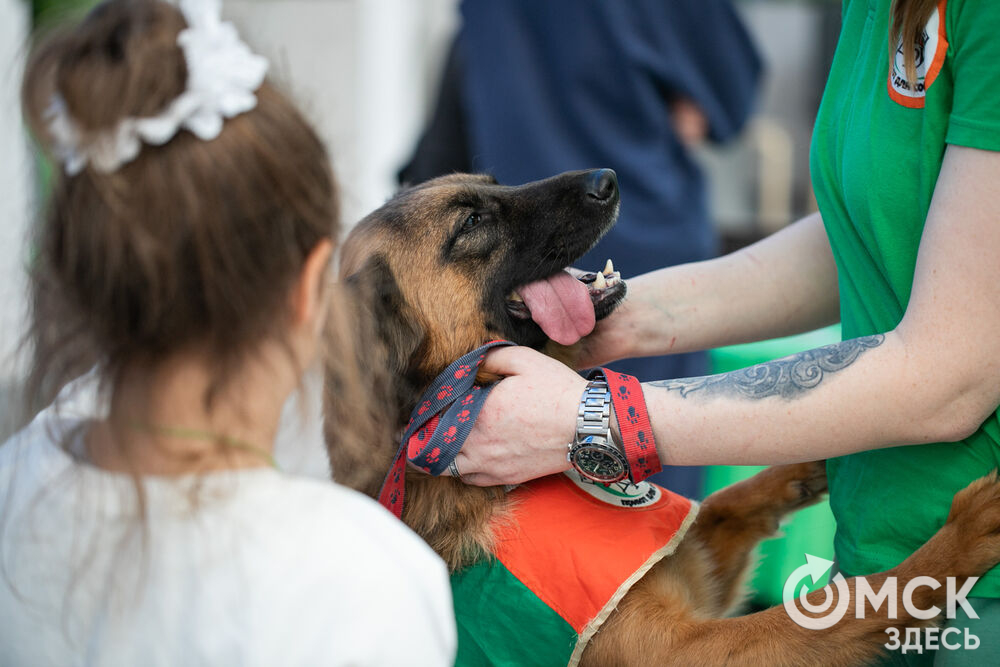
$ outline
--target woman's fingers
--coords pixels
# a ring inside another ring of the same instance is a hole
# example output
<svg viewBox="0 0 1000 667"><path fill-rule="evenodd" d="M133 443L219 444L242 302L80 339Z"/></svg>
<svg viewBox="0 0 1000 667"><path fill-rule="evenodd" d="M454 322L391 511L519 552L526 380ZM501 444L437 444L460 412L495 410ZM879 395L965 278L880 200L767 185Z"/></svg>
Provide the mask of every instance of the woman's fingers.
<svg viewBox="0 0 1000 667"><path fill-rule="evenodd" d="M461 450L455 458L455 466L458 471L460 480L464 483L477 486L490 486L498 483L491 476L477 471L475 464ZM451 468L442 475L452 476Z"/></svg>
<svg viewBox="0 0 1000 667"><path fill-rule="evenodd" d="M503 376L521 375L530 372L540 364L553 363L559 364L545 355L530 348L521 346L507 346L494 349L488 352L481 368L484 371Z"/></svg>
<svg viewBox="0 0 1000 667"><path fill-rule="evenodd" d="M487 371L506 376L490 391L473 429L456 459L456 465L464 482L481 486L519 483L538 477L562 471L567 468L566 445L573 438L577 407L586 381L576 373L557 361L528 348L502 348L489 353L482 367Z"/></svg>

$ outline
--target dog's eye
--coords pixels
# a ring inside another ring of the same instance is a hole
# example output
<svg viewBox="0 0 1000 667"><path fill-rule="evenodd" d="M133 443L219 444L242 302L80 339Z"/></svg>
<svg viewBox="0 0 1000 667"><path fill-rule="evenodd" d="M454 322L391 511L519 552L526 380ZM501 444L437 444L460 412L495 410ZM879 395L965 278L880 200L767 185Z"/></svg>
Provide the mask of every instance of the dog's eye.
<svg viewBox="0 0 1000 667"><path fill-rule="evenodd" d="M461 228L462 232L468 231L475 227L480 223L482 219L480 213L471 213L465 220Z"/></svg>

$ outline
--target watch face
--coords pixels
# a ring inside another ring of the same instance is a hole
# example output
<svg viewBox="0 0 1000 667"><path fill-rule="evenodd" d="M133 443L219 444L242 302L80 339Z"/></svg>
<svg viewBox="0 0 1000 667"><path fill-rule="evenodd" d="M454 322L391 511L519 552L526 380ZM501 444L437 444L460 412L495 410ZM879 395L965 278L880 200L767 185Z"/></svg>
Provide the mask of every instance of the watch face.
<svg viewBox="0 0 1000 667"><path fill-rule="evenodd" d="M583 444L574 448L572 456L572 463L581 475L591 480L606 483L618 481L626 475L626 462L620 453L604 445L593 445Z"/></svg>

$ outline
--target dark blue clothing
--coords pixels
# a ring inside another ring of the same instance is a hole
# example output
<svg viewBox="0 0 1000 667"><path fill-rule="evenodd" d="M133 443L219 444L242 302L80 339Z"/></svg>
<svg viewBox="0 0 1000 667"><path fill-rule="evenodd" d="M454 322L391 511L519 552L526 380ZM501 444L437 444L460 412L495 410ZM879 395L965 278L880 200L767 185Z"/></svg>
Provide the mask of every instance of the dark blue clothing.
<svg viewBox="0 0 1000 667"><path fill-rule="evenodd" d="M668 103L676 96L690 97L709 118L712 138L722 140L733 136L749 113L761 65L748 36L728 3L709 0L465 0L462 6L464 23L459 42L464 62L463 90L473 168L494 174L501 182L522 183L572 169L609 166L617 171L622 193L622 219L615 233L628 247L646 249L625 269L633 274L710 256L716 250L707 217L704 177L671 127Z"/></svg>
<svg viewBox="0 0 1000 667"><path fill-rule="evenodd" d="M502 183L518 184L574 169L611 166L618 173L622 199L621 218L613 232L578 264L584 268L599 268L611 256L626 277L669 265L708 258L716 252L716 241L708 217L704 176L670 125L669 101L679 96L691 98L709 119L711 138L724 141L738 131L750 112L760 70L759 58L730 4L715 0L465 0L459 46L463 63L462 85L468 146L474 170L492 173ZM648 379L677 376L662 370L641 375Z"/></svg>

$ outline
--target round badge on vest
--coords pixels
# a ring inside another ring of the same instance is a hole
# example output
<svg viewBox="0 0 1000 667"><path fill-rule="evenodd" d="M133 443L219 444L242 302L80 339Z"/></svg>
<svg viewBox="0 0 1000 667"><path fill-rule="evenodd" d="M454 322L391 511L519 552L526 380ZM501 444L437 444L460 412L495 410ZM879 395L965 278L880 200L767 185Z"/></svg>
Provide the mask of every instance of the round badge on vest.
<svg viewBox="0 0 1000 667"><path fill-rule="evenodd" d="M658 486L644 481L633 483L626 479L608 484L602 484L585 479L575 470L571 469L564 473L576 486L592 497L604 503L618 508L631 509L648 507L656 504L661 499L662 494Z"/></svg>

